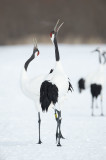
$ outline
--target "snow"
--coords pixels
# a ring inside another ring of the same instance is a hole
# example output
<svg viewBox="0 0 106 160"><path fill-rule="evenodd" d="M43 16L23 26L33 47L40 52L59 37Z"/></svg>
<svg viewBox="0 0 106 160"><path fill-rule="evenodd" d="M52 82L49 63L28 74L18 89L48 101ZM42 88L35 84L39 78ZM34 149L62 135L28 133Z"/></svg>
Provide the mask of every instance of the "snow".
<svg viewBox="0 0 106 160"><path fill-rule="evenodd" d="M91 97L89 89L80 94L78 92L77 86L77 82L80 77L85 76L89 73L96 70L98 66L98 55L90 52L95 49L98 45L65 45L59 44L59 48L61 56L61 60L65 70L70 79L74 89L74 92L69 94L69 98L65 102L62 108L62 131L63 135L66 139L61 141L62 147L57 147L56 144L55 139L56 123L53 109L50 109L48 113L41 113L42 120L41 127L41 132L42 144L40 145L37 144L38 140L38 120L37 113L34 106L33 102L25 96L23 94L20 87L20 76L22 68L26 60L28 59L32 52L33 47L32 45L16 46L0 46L0 72L1 76L0 81L0 143L0 160L55 160L105 160L106 158L106 92L106 86L103 90L103 95L104 117L99 116L100 114L100 108L96 109L95 107L95 117L91 117ZM39 45L40 54L38 58L31 63L28 69L29 77L33 77L40 74L47 74L54 65L55 64L54 53L54 49L52 45L43 45ZM103 48L106 49L106 45L99 45Z"/></svg>

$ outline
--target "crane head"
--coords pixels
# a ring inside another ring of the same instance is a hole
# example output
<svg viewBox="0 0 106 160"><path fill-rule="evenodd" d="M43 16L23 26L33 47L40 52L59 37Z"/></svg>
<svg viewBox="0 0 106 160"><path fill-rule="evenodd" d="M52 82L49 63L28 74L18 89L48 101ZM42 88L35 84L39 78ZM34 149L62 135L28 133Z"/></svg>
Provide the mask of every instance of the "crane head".
<svg viewBox="0 0 106 160"><path fill-rule="evenodd" d="M92 52L97 52L101 53L102 52L100 47L97 47L96 49L91 52L94 53Z"/></svg>
<svg viewBox="0 0 106 160"><path fill-rule="evenodd" d="M50 33L50 37L52 42L54 42L54 40L56 37L58 33L58 32L63 24L65 22L62 23L58 26L60 20L58 20L55 26L53 31L51 32Z"/></svg>

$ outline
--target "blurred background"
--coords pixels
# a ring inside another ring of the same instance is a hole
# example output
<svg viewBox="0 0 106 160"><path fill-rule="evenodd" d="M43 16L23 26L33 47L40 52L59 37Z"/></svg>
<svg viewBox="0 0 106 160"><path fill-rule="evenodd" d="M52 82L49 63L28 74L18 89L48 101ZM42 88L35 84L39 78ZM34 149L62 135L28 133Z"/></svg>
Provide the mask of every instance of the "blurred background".
<svg viewBox="0 0 106 160"><path fill-rule="evenodd" d="M49 33L53 28L55 24L58 19L62 19L61 20L62 23L64 20L64 25L60 32L62 33L59 36L59 42L64 43L70 43L74 44L83 43L89 44L93 43L97 44L98 43L105 43L106 41L106 17L105 19L106 13L106 0L0 0L0 45L26 44L31 43L34 36L35 35L39 43L50 43L49 34Z"/></svg>
<svg viewBox="0 0 106 160"><path fill-rule="evenodd" d="M0 160L52 160L56 159L61 160L106 160L106 83L106 65L99 64L99 56L98 52L90 53L99 46L101 50L106 51L106 0L0 0ZM60 19L60 23L64 22L64 23L59 32L58 39L60 55L65 72L68 76L74 89L74 92L70 92L68 97L62 105L62 133L66 140L62 140L62 147L57 150L55 139L56 124L53 109L51 109L45 114L41 113L41 117L42 121L41 126L41 136L43 144L40 146L36 145L38 138L38 115L32 100L26 97L22 92L20 82L24 65L31 55L33 50L33 38L36 36L40 53L39 57L32 61L28 68L28 74L29 82L37 82L33 79L39 75L48 75L51 69L53 69L55 65L55 61L54 48L50 38L49 34L53 29L58 19ZM90 78L89 81L94 83L95 76L97 81L103 79L105 82L103 86L103 104L104 116L100 117L101 110L100 96L96 103L95 101L94 117L91 116L91 106L92 102L90 90L90 83L88 88L79 95L78 84L78 80L83 77L86 81L86 77ZM98 75L100 76L98 80Z"/></svg>

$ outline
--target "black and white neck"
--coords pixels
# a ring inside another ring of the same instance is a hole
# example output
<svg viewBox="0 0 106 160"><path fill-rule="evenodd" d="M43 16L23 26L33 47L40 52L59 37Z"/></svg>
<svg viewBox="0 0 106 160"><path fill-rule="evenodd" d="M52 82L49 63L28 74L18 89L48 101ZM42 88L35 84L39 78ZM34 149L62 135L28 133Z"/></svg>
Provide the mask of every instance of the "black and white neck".
<svg viewBox="0 0 106 160"><path fill-rule="evenodd" d="M95 52L98 53L98 54L99 58L98 56L99 60L99 64L103 63L102 62L101 55L102 57L102 52L100 48L99 47L97 48L93 51L91 52Z"/></svg>
<svg viewBox="0 0 106 160"><path fill-rule="evenodd" d="M26 61L24 67L24 68L26 72L30 62L35 58L37 52L37 57L39 54L39 50L35 47L34 46L33 53L30 58Z"/></svg>
<svg viewBox="0 0 106 160"><path fill-rule="evenodd" d="M104 64L105 66L106 62L106 51L103 51L102 55L104 59L103 65Z"/></svg>
<svg viewBox="0 0 106 160"><path fill-rule="evenodd" d="M99 61L100 65L104 65L106 62L106 54L105 56L106 52L101 52L103 51L98 50L99 56Z"/></svg>
<svg viewBox="0 0 106 160"><path fill-rule="evenodd" d="M32 54L30 58L26 61L24 67L27 72L27 69L29 65L30 62L34 59L34 55Z"/></svg>
<svg viewBox="0 0 106 160"><path fill-rule="evenodd" d="M54 40L55 52L55 54L56 62L60 61L60 57L58 47L57 40L55 36Z"/></svg>
<svg viewBox="0 0 106 160"><path fill-rule="evenodd" d="M102 63L101 58L101 54L100 50L98 50L99 56L99 63L101 64Z"/></svg>

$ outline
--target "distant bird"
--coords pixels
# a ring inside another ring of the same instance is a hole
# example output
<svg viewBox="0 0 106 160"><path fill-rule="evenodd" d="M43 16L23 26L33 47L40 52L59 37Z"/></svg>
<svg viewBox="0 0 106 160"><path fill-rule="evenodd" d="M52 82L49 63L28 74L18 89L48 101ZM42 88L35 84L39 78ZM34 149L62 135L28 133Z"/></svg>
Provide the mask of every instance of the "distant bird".
<svg viewBox="0 0 106 160"><path fill-rule="evenodd" d="M61 133L61 107L66 96L67 96L68 92L73 90L73 88L69 80L69 79L64 71L63 67L60 60L60 56L58 48L57 39L57 35L59 30L63 24L63 23L58 27L59 20L58 20L55 26L53 31L50 34L51 41L52 41L55 48L55 57L56 61L55 66L53 70L52 69L49 75L47 75L47 76L43 82L42 82L40 90L40 101L41 107L43 111L48 111L48 109L52 104L54 107L55 112L55 116L57 123L57 127L56 134L57 146L61 146L60 139L60 138L64 138L63 137Z"/></svg>
<svg viewBox="0 0 106 160"><path fill-rule="evenodd" d="M80 94L82 91L83 90L87 88L90 88L91 93L92 97L92 111L91 115L94 116L94 99L96 100L100 94L101 98L101 116L103 116L103 112L102 99L103 99L102 96L103 96L102 94L102 90L104 86L105 78L104 69L104 65L106 62L106 52L100 50L102 49L98 48L93 51L94 52L98 52L99 54L99 67L97 71L95 72L97 73L92 73L87 76L86 78L81 78L78 82L78 86Z"/></svg>

